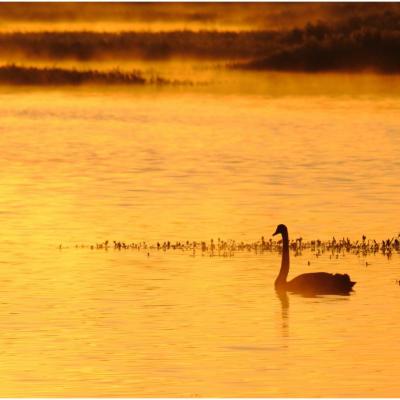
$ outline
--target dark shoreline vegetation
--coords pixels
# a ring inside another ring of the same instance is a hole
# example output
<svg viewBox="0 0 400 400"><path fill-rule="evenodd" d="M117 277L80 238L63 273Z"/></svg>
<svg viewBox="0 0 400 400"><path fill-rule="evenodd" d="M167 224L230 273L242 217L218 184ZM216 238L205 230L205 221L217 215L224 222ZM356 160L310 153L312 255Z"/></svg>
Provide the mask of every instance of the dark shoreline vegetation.
<svg viewBox="0 0 400 400"><path fill-rule="evenodd" d="M309 72L322 71L351 71L372 70L385 73L400 72L400 12L386 11L365 16L354 16L342 21L333 23L321 22L309 23L302 28L262 31L205 31L121 32L112 33L87 31L59 32L23 32L0 33L0 59L30 61L34 60L57 61L73 60L79 62L121 60L129 61L136 60L170 60L176 58L225 61L230 67L248 70L299 71Z"/></svg>
<svg viewBox="0 0 400 400"><path fill-rule="evenodd" d="M89 31L57 32L24 32L0 33L0 57L20 57L27 60L43 60L52 61L56 60L93 61L106 61L111 59L126 60L167 60L175 58L188 58L216 60L252 58L263 56L273 50L278 50L280 36L278 32L263 31L233 32L207 31L195 31L185 30L183 31L151 32L97 32Z"/></svg>
<svg viewBox="0 0 400 400"><path fill-rule="evenodd" d="M233 256L238 252L247 252L259 254L266 252L282 252L282 241L266 240L262 237L259 241L247 243L233 240L221 240L221 239L205 241L161 241L154 244L143 242L106 241L92 245L77 244L72 247L77 248L95 250L115 250L158 251L172 251L176 250L190 252L192 256L198 254L203 255L229 257ZM303 251L310 251L318 257L324 254L338 258L347 254L351 254L359 256L364 256L380 254L390 259L393 254L400 254L400 234L395 237L384 240L378 241L374 239L368 239L364 234L361 240L352 241L348 238L343 238L338 240L333 237L332 240L324 241L318 239L309 241L305 241L300 237L289 242L289 249L293 252L295 256L301 256ZM61 250L70 248L60 244L58 248Z"/></svg>
<svg viewBox="0 0 400 400"><path fill-rule="evenodd" d="M38 86L55 86L70 85L74 86L81 85L151 85L192 85L193 83L189 81L183 81L171 80L156 76L149 78L144 78L139 71L127 72L122 72L117 69L105 72L94 70L82 70L58 68L47 68L25 67L13 65L8 65L4 66L0 66L0 84L27 86L33 85Z"/></svg>

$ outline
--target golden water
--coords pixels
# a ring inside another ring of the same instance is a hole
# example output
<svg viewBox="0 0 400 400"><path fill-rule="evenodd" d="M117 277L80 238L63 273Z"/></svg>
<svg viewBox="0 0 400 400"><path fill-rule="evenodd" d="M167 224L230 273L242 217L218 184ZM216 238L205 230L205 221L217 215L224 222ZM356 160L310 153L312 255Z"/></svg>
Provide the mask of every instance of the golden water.
<svg viewBox="0 0 400 400"><path fill-rule="evenodd" d="M256 241L263 235L268 239L278 223L287 223L293 238L301 234L306 239L367 235L381 240L399 234L398 206L400 161L399 104L397 95L384 96L380 90L337 93L334 85L323 94L315 82L308 87L311 94L297 93L286 81L284 91L272 89L273 95L236 90L182 89L109 89L62 90L2 89L0 95L0 219L0 324L0 396L397 396L399 392L399 321L396 313L400 306L399 257L396 253L390 260L380 255L365 258L348 255L330 260L328 255L318 258L309 253L292 258L291 276L308 271L348 272L357 283L352 296L311 298L289 295L287 299L276 296L272 286L280 263L278 254L237 253L234 257L211 257L179 252L98 251L73 247L77 244L89 244L105 240L142 241L230 239Z"/></svg>

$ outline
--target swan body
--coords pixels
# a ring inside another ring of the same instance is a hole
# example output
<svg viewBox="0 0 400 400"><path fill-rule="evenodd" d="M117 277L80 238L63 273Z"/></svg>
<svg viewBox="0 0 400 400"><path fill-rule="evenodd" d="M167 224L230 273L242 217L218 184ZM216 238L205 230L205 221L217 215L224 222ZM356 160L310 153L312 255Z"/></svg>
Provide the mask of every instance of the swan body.
<svg viewBox="0 0 400 400"><path fill-rule="evenodd" d="M275 288L278 290L283 290L297 293L320 294L345 294L351 291L356 282L352 282L348 274L332 274L324 272L308 273L302 274L289 281L287 279L290 264L289 257L289 239L287 227L283 224L279 224L274 235L281 234L283 244L281 269L275 283Z"/></svg>
<svg viewBox="0 0 400 400"><path fill-rule="evenodd" d="M317 294L338 294L347 292L351 290L355 283L356 282L351 282L350 278L348 274L332 274L324 272L318 272L314 273L306 273L300 275L286 283L286 290L293 292L311 292Z"/></svg>

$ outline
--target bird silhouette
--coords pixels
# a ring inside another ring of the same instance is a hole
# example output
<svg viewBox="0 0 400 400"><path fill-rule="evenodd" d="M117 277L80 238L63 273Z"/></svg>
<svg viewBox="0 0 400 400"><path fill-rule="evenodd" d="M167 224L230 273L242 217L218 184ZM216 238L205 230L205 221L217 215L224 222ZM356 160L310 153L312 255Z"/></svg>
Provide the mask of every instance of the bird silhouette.
<svg viewBox="0 0 400 400"><path fill-rule="evenodd" d="M356 282L352 282L348 274L333 274L324 272L308 273L302 274L287 282L287 278L289 271L290 264L289 251L289 238L287 226L280 224L273 235L281 234L283 247L282 252L282 259L280 272L275 282L275 286L276 290L315 295L318 294L348 294L352 289Z"/></svg>

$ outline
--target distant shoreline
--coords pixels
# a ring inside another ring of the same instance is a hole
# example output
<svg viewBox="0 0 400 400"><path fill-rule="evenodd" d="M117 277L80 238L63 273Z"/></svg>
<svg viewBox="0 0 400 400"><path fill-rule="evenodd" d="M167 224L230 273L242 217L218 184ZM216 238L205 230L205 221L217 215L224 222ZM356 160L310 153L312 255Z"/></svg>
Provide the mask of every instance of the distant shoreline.
<svg viewBox="0 0 400 400"><path fill-rule="evenodd" d="M23 86L64 86L68 85L72 86L76 86L88 84L113 85L187 85L194 85L191 81L170 80L157 76L145 79L139 71L125 72L115 69L108 71L100 71L92 69L83 70L60 68L48 68L26 67L9 64L11 65L0 66L0 84Z"/></svg>

